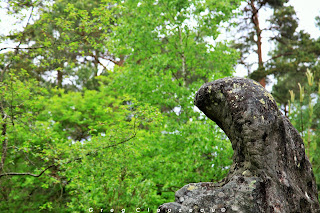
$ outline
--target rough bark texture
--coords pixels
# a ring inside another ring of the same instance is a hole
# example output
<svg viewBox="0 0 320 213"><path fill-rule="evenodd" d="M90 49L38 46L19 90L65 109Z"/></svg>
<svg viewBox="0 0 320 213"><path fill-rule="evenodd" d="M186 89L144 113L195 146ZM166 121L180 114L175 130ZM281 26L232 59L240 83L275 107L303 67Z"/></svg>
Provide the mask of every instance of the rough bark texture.
<svg viewBox="0 0 320 213"><path fill-rule="evenodd" d="M305 153L303 141L298 132L289 121L279 110L273 97L258 83L252 80L240 78L224 78L213 82L204 84L197 93L194 101L195 105L222 128L229 138L234 150L233 163L227 177L219 183L192 183L185 186L176 192L176 202L163 204L159 208L161 212L217 212L228 212L259 213L265 212L298 213L320 212L316 184L311 165Z"/></svg>

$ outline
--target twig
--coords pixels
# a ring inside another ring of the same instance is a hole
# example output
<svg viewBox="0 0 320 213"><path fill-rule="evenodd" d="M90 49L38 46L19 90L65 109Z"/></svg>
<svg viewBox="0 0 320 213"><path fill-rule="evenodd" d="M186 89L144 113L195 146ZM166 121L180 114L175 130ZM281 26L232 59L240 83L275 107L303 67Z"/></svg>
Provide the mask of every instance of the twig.
<svg viewBox="0 0 320 213"><path fill-rule="evenodd" d="M0 174L0 178L4 176L25 176L40 177L44 172L50 168L54 167L58 167L56 166L58 165L52 164L42 171L38 175L30 173L20 173L12 172ZM127 142L132 139L136 136L136 121L135 119L133 126L133 134L129 137L122 141L118 143L103 147L101 148L104 149L114 147ZM82 159L82 157L81 157L70 160L65 164L68 164L72 162L77 161ZM93 152L90 152L85 155L88 156L96 153L97 151Z"/></svg>
<svg viewBox="0 0 320 213"><path fill-rule="evenodd" d="M105 70L108 70L106 66L102 64L98 57L92 53L91 55L95 60L95 61L101 65Z"/></svg>
<svg viewBox="0 0 320 213"><path fill-rule="evenodd" d="M121 144L123 144L134 138L136 136L136 132L134 132L134 134L128 138L123 141L122 141L118 143L103 147L103 149L109 148L117 146Z"/></svg>
<svg viewBox="0 0 320 213"><path fill-rule="evenodd" d="M36 47L21 47L17 46L15 47L8 47L0 48L0 52L1 51L9 49L19 50L26 49L37 49L44 48L44 46Z"/></svg>
<svg viewBox="0 0 320 213"><path fill-rule="evenodd" d="M8 64L7 64L1 72L0 78L0 82L4 81L3 80L5 71L9 68L13 61L13 57L12 57ZM19 43L15 49L14 47L15 51L14 55L16 56L18 53L19 48L20 50L20 46L25 35L25 32L23 32L22 36L19 42ZM34 8L32 5L31 10L26 26L24 27L26 28L28 26L31 19L33 12Z"/></svg>
<svg viewBox="0 0 320 213"><path fill-rule="evenodd" d="M57 166L54 164L52 165L51 165L46 168L37 175L36 174L28 173L17 173L13 172L0 174L0 178L4 176L27 176L40 177L43 173L44 175L44 172L48 170L48 169Z"/></svg>
<svg viewBox="0 0 320 213"><path fill-rule="evenodd" d="M132 135L126 139L122 141L121 142L106 146L105 146L100 149L105 149L115 147L119 145L123 144L134 138L136 135L136 119L133 125L134 125L133 127L134 131ZM67 162L67 164L72 163L70 162L81 160L82 158L83 157L79 157L74 159L73 159ZM97 151L92 151L94 152L89 152L84 156L88 156L93 155L97 153Z"/></svg>

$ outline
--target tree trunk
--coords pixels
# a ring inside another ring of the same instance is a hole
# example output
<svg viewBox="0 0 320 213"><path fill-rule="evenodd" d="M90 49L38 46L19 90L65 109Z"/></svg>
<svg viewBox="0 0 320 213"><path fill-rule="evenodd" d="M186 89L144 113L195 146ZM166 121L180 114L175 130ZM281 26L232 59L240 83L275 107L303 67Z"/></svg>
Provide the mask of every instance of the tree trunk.
<svg viewBox="0 0 320 213"><path fill-rule="evenodd" d="M262 56L262 37L261 35L262 31L260 27L258 15L259 10L255 7L254 2L254 0L251 0L250 4L252 12L252 15L251 20L254 25L256 33L257 39L255 42L257 46L258 62L258 70L263 71L264 69L263 61ZM266 86L266 78L264 77L258 80L260 84L264 87Z"/></svg>
<svg viewBox="0 0 320 213"><path fill-rule="evenodd" d="M63 72L61 71L57 71L57 84L58 88L62 88L63 74Z"/></svg>

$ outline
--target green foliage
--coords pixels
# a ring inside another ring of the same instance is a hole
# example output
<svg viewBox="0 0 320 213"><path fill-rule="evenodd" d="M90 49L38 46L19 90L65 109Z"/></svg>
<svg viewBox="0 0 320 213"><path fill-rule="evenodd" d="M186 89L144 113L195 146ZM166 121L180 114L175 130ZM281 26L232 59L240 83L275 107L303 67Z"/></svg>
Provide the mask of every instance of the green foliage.
<svg viewBox="0 0 320 213"><path fill-rule="evenodd" d="M201 127L200 123L211 122L201 118L200 113L195 111L193 104L193 95L204 82L231 75L237 54L225 45L218 43L214 46L205 41L206 37L210 35L215 39L217 34L218 24L232 14L227 14L219 19L212 19L212 14L200 16L209 3L198 2L158 1L156 5L151 1L144 1L139 4L129 1L123 6L130 8L128 19L117 27L115 34L126 35L120 39L118 44L126 42L127 49L117 49L119 55L126 54L130 55L125 62L126 66L114 69L115 76L113 82L109 84L120 93L129 93L140 101L148 103L159 108L164 116L165 125L161 134L152 134L153 148L144 155L144 159L148 159L142 176L153 179L159 199L157 203L172 201L174 197L174 192L187 183L203 181L216 181L224 177L231 162L232 150L230 144L225 144L224 138L213 123ZM221 4L211 1L212 6L217 4L221 7L211 7L222 12L224 7L234 8L234 6L226 4ZM191 17L195 17L197 24L191 28L187 24ZM190 11L189 6L197 2L196 10ZM176 16L177 10L181 11ZM155 144L161 144L160 148Z"/></svg>
<svg viewBox="0 0 320 213"><path fill-rule="evenodd" d="M273 26L278 28L278 31L274 38L276 42L276 48L270 52L271 59L269 61L266 65L268 74L273 74L277 81L273 88L272 92L277 102L286 107L290 98L289 95L288 90L293 90L296 94L299 90L298 86L296 82L299 82L303 84L307 83L306 81L305 74L308 68L313 71L315 79L319 79L318 57L320 53L320 48L319 41L311 38L309 34L302 31L298 32L296 30L298 26L298 22L296 14L292 6L277 9L271 19Z"/></svg>
<svg viewBox="0 0 320 213"><path fill-rule="evenodd" d="M314 75L309 69L306 74L306 83L302 84L298 83L299 91L299 97L297 101L295 97L296 93L292 90L289 91L290 95L290 100L288 100L289 106L289 118L292 123L297 129L300 132L305 144L306 153L308 157L312 164L317 184L318 184L318 190L320 187L320 157L318 149L320 148L320 137L319 139L320 131L319 118L318 116L320 112L320 102L318 101L320 94L320 89L318 92L316 89L320 84L319 82L318 86L314 80Z"/></svg>
<svg viewBox="0 0 320 213"><path fill-rule="evenodd" d="M203 83L231 75L239 54L225 43L215 41L219 34L219 26L229 21L241 1L235 0L183 1L179 0L169 1L98 0L94 1L74 0L40 1L22 1L16 0L9 3L9 13L29 20L22 31L14 31L10 35L1 37L2 41L8 38L18 44L16 49L5 48L0 50L0 111L1 115L0 130L0 212L85 212L91 209L95 212L126 209L126 212L133 212L137 207L143 212L154 212L160 204L174 200L174 192L186 184L193 182L218 181L226 175L231 164L232 150L230 142L221 130L194 107L193 98L195 93ZM308 95L315 93L316 87L314 82L311 89L304 85L304 100L292 104L290 115L293 123L303 134L308 152L318 181L320 172L316 149L319 145L317 129L319 108ZM268 1L269 6L278 8L277 18L285 14L277 23L289 38L289 25L283 23L293 23L289 15L293 11L281 10L282 1ZM299 46L315 44L304 34L300 34ZM313 55L296 52L303 62L314 62ZM313 81L319 79L315 73ZM313 53L318 49L315 45Z"/></svg>
<svg viewBox="0 0 320 213"><path fill-rule="evenodd" d="M51 2L29 2L20 5L21 1L14 1L10 6L11 13L22 13L28 8L39 16L33 22L29 22L21 32L17 31L2 39L11 39L19 44L15 50L6 52L2 48L0 56L1 64L0 88L1 100L0 110L2 118L0 125L1 131L0 212L84 212L91 208L96 212L105 209L119 211L124 208L130 213L139 207L144 212L149 208L154 212L159 205L173 200L175 191L190 182L217 181L225 176L231 163L232 149L229 141L219 128L196 109L193 104L193 95L204 82L231 75L238 53L225 43L215 41L219 33L219 26L231 18L240 1L199 0L185 1L122 1L104 0L90 1L59 0ZM106 61L113 62L114 69L107 67Z"/></svg>
<svg viewBox="0 0 320 213"><path fill-rule="evenodd" d="M91 207L95 209L106 208L113 208L118 210L124 208L132 210L138 206L142 209L151 208L155 209L160 203L172 200L174 191L188 182L209 181L217 181L225 175L231 162L231 145L223 141L223 136L214 124L203 125L203 121L190 121L182 126L176 124L174 132L169 132L169 127L163 128L164 124L168 126L170 118L165 118L153 107L149 104L142 104L132 98L120 96L102 84L99 90L86 90L82 92L70 92L66 93L60 89L54 90L52 97L46 97L46 90L41 89L39 94L31 93L32 88L39 88L33 84L25 84L18 80L10 79L10 83L14 87L4 86L2 91L12 91L5 100L8 105L6 113L10 114L10 108L19 101L20 105L14 112L14 125L8 124L6 135L9 144L16 144L8 149L4 174L10 174L1 178L3 195L2 199L6 200L5 205L1 205L1 211L8 211L17 209L17 204L21 211L57 211L62 208L68 211L81 211ZM14 172L38 174L52 164L54 169L47 170L39 179L25 175L11 177L10 173ZM16 118L19 113L24 116ZM212 137L212 129L216 137Z"/></svg>
<svg viewBox="0 0 320 213"><path fill-rule="evenodd" d="M1 170L3 175L12 171L18 172L25 171L39 173L45 165L45 160L42 153L49 149L53 144L52 138L55 133L48 130L44 124L35 119L43 108L43 101L46 100L47 91L38 87L35 81L21 81L20 78L25 78L26 74L22 69L19 77L13 72L8 73L8 78L1 82L0 92L1 94L1 113L2 117L1 126L2 133L1 142L2 147L1 160ZM2 202L0 207L1 211L17 209L26 210L32 208L33 196L26 200L27 195L35 194L43 199L48 199L47 193L55 191L57 189L47 190L48 189L40 190L44 180L50 181L49 177L39 179L25 176L13 176L11 179L4 176L1 179ZM16 206L12 205L16 202Z"/></svg>
<svg viewBox="0 0 320 213"><path fill-rule="evenodd" d="M55 1L54 4L48 5L39 4L36 2L32 3L32 8L37 8L40 18L33 23L28 23L22 32L16 32L10 35L10 39L23 45L28 45L27 49L22 48L15 57L19 56L20 60L18 59L11 61L10 66L18 69L22 67L27 70L30 76L36 79L47 87L56 86L62 87L64 81L71 81L74 83L68 86L68 89L78 90L80 86L92 89L99 87L95 78L98 75L99 69L103 68L103 75L108 71L101 60L106 59L115 60L113 55L108 51L110 44L109 35L113 28L115 2L111 0L91 1L76 1ZM48 77L53 78L52 82L48 81ZM10 63L5 60L5 64Z"/></svg>
<svg viewBox="0 0 320 213"><path fill-rule="evenodd" d="M85 91L84 94L67 94L52 98L53 103L49 105L62 109L58 105L64 105L63 109L69 109L69 110L50 115L53 120L61 124L57 127L68 132L68 128L73 133L78 132L69 128L72 127L77 127L81 130L81 125L89 129L90 137L80 134L88 139L72 142L74 148L65 151L66 159L62 159L61 164L61 169L64 170L60 174L67 177L70 182L65 188L73 197L66 205L71 209L81 211L89 207L98 208L121 208L142 202L157 194L151 193L148 190L152 191L152 182L143 178L138 168L141 167L140 155L142 154L140 150L144 150L148 145L144 139L148 134L146 128L150 131L158 130L161 122L161 116L158 111L149 105L138 104L135 100L127 98L120 98L119 96L107 98L110 91L105 89L99 92L95 91ZM77 95L82 95L82 102L77 97ZM72 110L75 117L69 115ZM49 106L48 110L56 111L50 107ZM80 139L79 135L72 138ZM67 123L67 127L62 125Z"/></svg>
<svg viewBox="0 0 320 213"><path fill-rule="evenodd" d="M116 96L101 85L101 90L87 90L83 92L73 92L65 93L61 90L52 91L56 94L49 98L45 98L46 92L33 84L24 84L11 75L10 84L6 86L6 80L1 88L3 93L9 91L3 100L3 114L8 115L8 119L3 121L7 125L5 138L1 141L7 140L9 144L4 173L2 179L3 199L7 199L6 205L1 205L1 210L7 211L19 208L22 211L31 211L56 209L62 206L68 206L72 209L81 211L85 205L97 206L99 199L95 198L100 196L100 202L104 202L109 195L111 200L115 198L105 187L115 181L119 190L126 191L128 187L127 183L116 183L123 170L129 170L127 178L136 173L135 165L130 163L137 155L137 148L145 145L136 143L132 139L143 137L146 127L151 131L161 123L161 114L153 107L147 104L140 104L132 98ZM51 164L55 168L38 178L26 176L28 172L38 174ZM96 192L90 199L82 196L89 191ZM11 177L9 176L13 171L20 172L25 175ZM37 94L34 88L39 89L43 94ZM29 194L30 200L23 200ZM103 194L97 194L101 188ZM138 181L134 177L131 181ZM95 179L89 179L92 175ZM128 200L122 200L123 204ZM98 182L96 178L103 182ZM46 202L52 200L55 202Z"/></svg>

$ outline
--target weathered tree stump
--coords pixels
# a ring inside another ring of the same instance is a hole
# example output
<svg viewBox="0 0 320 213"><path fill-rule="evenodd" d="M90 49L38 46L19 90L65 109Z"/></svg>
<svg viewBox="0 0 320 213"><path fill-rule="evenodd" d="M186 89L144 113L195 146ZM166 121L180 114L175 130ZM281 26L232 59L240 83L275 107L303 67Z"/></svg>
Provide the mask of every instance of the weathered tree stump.
<svg viewBox="0 0 320 213"><path fill-rule="evenodd" d="M219 183L192 183L185 186L176 192L176 202L163 204L159 208L159 212L224 212L261 213L268 212L291 213L309 213L320 212L316 184L311 165L305 153L304 144L298 132L289 121L279 110L273 97L258 83L252 80L240 78L224 78L213 82L204 84L197 92L194 103L208 117L219 125L230 139L234 152L232 165L226 178Z"/></svg>

